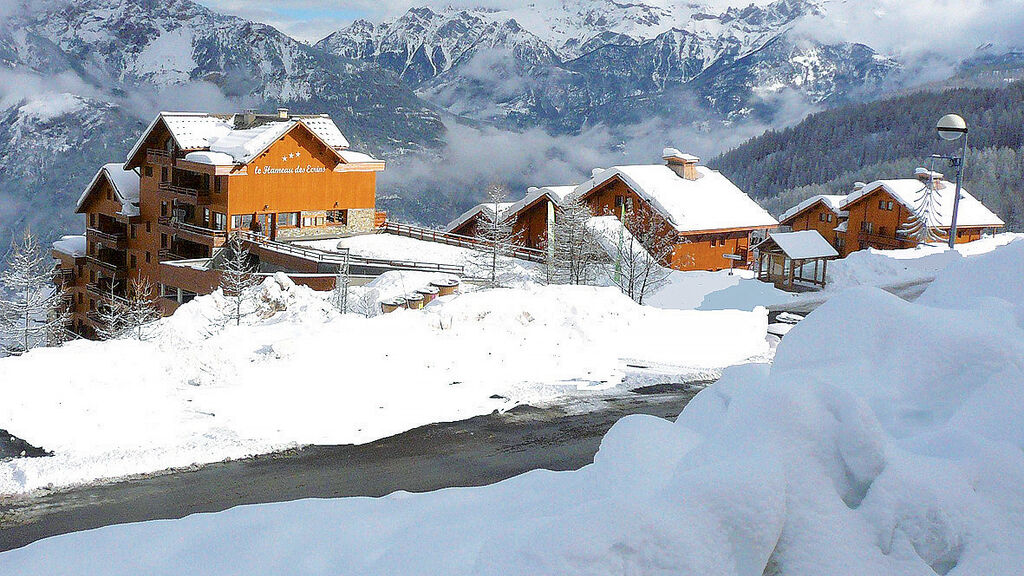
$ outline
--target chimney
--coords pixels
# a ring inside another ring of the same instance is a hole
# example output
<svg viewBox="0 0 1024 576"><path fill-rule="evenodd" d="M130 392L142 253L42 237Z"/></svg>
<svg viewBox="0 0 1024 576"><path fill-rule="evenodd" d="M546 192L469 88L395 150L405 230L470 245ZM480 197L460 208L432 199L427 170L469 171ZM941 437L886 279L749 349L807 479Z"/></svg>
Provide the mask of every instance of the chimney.
<svg viewBox="0 0 1024 576"><path fill-rule="evenodd" d="M249 108L244 111L243 118L243 127L246 128L251 127L255 123L256 115L256 108Z"/></svg>
<svg viewBox="0 0 1024 576"><path fill-rule="evenodd" d="M668 168L672 170L680 177L689 180L694 181L700 178L701 176L697 169L700 159L695 156L681 153L677 148L665 148L663 151L663 158Z"/></svg>
<svg viewBox="0 0 1024 576"><path fill-rule="evenodd" d="M935 189L941 189L943 186L942 180L943 182L944 175L941 173L933 171L920 167L915 170L915 177L920 181L926 184L931 184L933 181Z"/></svg>
<svg viewBox="0 0 1024 576"><path fill-rule="evenodd" d="M867 184L866 183L861 181L858 181L854 183L853 188L853 192L858 192L865 188Z"/></svg>
<svg viewBox="0 0 1024 576"><path fill-rule="evenodd" d="M277 111L278 118L283 119L288 119L289 117L289 109L287 108L278 108Z"/></svg>

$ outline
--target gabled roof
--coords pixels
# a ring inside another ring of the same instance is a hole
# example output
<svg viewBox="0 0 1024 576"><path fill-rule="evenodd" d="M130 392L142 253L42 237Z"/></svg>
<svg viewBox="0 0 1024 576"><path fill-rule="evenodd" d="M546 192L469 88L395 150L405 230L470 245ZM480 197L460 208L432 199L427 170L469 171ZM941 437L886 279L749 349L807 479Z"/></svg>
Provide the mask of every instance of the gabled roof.
<svg viewBox="0 0 1024 576"><path fill-rule="evenodd" d="M548 197L554 204L559 205L565 197L573 192L575 188L574 184L568 186L560 186L530 187L524 197L518 201L511 204L508 209L514 214L530 206L535 202L542 197Z"/></svg>
<svg viewBox="0 0 1024 576"><path fill-rule="evenodd" d="M846 199L846 195L816 195L806 199L785 212L779 217L779 221L783 223L791 219L814 206L820 203L826 207L836 215L844 215L840 207L842 202Z"/></svg>
<svg viewBox="0 0 1024 576"><path fill-rule="evenodd" d="M794 232L779 232L769 233L768 238L753 247L758 250L764 250L772 245L777 246L790 260L800 260L818 258L830 258L840 256L835 248L815 230L805 230Z"/></svg>
<svg viewBox="0 0 1024 576"><path fill-rule="evenodd" d="M328 115L308 116L297 115L284 118L268 116L258 116L255 125L240 129L240 115L219 115L203 113L161 112L151 123L128 155L128 165L138 155L144 143L158 125L162 123L171 135L179 149L186 151L203 151L218 152L230 156L235 164L246 164L265 150L279 138L301 123L329 149L341 158L340 152L348 148L349 143L332 119ZM224 161L225 157L217 156L206 160Z"/></svg>
<svg viewBox="0 0 1024 576"><path fill-rule="evenodd" d="M910 211L917 212L920 208L923 196L929 185L929 181L923 181L916 178L906 179L878 180L847 196L840 206L843 210L879 190L883 190ZM962 188L957 220L957 226L984 227L1001 227L1005 223L979 201ZM935 181L936 186L933 193L934 208L931 212L929 226L940 228L947 228L951 226L953 205L955 197L955 184L941 179Z"/></svg>
<svg viewBox="0 0 1024 576"><path fill-rule="evenodd" d="M139 174L133 170L125 170L121 164L115 163L108 163L99 170L82 193L77 203L76 212L81 210L86 200L101 180L107 181L111 186L117 200L122 206L121 214L130 217L139 215L139 200L140 178Z"/></svg>
<svg viewBox="0 0 1024 576"><path fill-rule="evenodd" d="M694 181L683 178L665 165L633 165L614 167L596 172L590 180L578 186L573 192L583 197L616 177L622 179L631 189L654 207L677 231L685 233L715 230L776 227L778 223L773 217L719 172L703 166L695 166L700 177Z"/></svg>
<svg viewBox="0 0 1024 576"><path fill-rule="evenodd" d="M450 233L486 210L489 213L493 214L493 203L481 203L466 211L452 221L445 227L445 231ZM508 208L514 204L512 202L498 203L499 217L508 213Z"/></svg>

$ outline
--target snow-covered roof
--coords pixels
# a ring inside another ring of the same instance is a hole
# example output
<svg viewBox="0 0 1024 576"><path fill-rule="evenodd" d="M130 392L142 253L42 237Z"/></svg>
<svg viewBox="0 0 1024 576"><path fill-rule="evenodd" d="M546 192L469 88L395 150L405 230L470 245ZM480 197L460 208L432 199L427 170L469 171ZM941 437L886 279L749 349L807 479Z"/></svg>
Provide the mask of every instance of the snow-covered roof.
<svg viewBox="0 0 1024 576"><path fill-rule="evenodd" d="M772 241L792 260L797 260L817 258L838 257L836 249L815 230L805 230L794 232L782 232L770 233L768 238L757 247Z"/></svg>
<svg viewBox="0 0 1024 576"><path fill-rule="evenodd" d="M493 212L493 203L481 203L466 211L448 224L445 228L445 232L451 232L458 228L485 210L489 212ZM506 213L514 203L508 202L498 204L499 216Z"/></svg>
<svg viewBox="0 0 1024 576"><path fill-rule="evenodd" d="M844 221L832 230L836 232L840 232L844 233L848 231L848 220Z"/></svg>
<svg viewBox="0 0 1024 576"><path fill-rule="evenodd" d="M121 214L129 217L139 215L139 200L140 178L139 174L133 170L125 170L120 163L107 163L99 170L80 196L75 209L80 211L88 196L101 178L105 178L111 185L117 199L122 205Z"/></svg>
<svg viewBox="0 0 1024 576"><path fill-rule="evenodd" d="M907 179L879 180L870 183L863 188L847 196L840 207L846 211L850 205L880 189L884 190L909 210L916 212L921 205L923 195L930 182L908 177ZM999 227L1004 225L1003 221L964 189L962 188L957 220L958 226L985 227ZM929 226L942 228L951 226L953 206L955 194L955 184L937 178L933 196L934 208L930 211ZM936 174L936 178L942 175Z"/></svg>
<svg viewBox="0 0 1024 576"><path fill-rule="evenodd" d="M666 165L632 165L611 167L598 173L590 180L577 187L575 193L585 195L617 176L662 214L679 232L690 232L742 228L765 228L777 226L778 222L767 212L719 172L703 166L695 167L700 177L695 180L684 179Z"/></svg>
<svg viewBox="0 0 1024 576"><path fill-rule="evenodd" d="M218 115L203 113L161 112L150 125L129 154L129 160L135 156L158 122L163 121L179 148L188 151L212 151L229 155L235 163L244 164L249 162L298 123L303 124L329 148L337 152L348 149L349 143L330 116L292 116L285 119L263 116L258 117L261 123L251 128L236 129L237 115ZM224 157L217 157L219 163Z"/></svg>
<svg viewBox="0 0 1024 576"><path fill-rule="evenodd" d="M380 161L367 154L348 150L343 150L338 153L346 163L375 163Z"/></svg>
<svg viewBox="0 0 1024 576"><path fill-rule="evenodd" d="M844 195L815 195L799 203L782 214L779 219L780 222L784 222L801 213L817 203L821 202L834 213L839 215L843 212L840 207L842 203L847 197Z"/></svg>
<svg viewBox="0 0 1024 576"><path fill-rule="evenodd" d="M575 190L575 186L570 185L566 186L529 187L526 196L518 201L511 204L508 209L514 214L524 209L532 204L538 199L545 196L551 199L556 205L561 203L564 198Z"/></svg>
<svg viewBox="0 0 1024 576"><path fill-rule="evenodd" d="M85 257L87 250L87 243L85 235L66 235L52 244L54 250L70 256L74 258Z"/></svg>
<svg viewBox="0 0 1024 576"><path fill-rule="evenodd" d="M202 164L217 166L234 165L234 158L230 155L222 152L200 151L187 153L184 160Z"/></svg>

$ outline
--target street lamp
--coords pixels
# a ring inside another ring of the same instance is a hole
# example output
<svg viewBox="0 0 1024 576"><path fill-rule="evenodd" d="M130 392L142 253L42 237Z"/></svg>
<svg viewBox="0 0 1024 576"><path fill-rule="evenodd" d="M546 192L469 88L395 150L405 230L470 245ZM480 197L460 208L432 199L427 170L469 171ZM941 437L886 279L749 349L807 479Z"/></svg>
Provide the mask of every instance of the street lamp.
<svg viewBox="0 0 1024 576"><path fill-rule="evenodd" d="M948 160L951 167L956 167L956 181L954 202L948 244L950 249L954 249L956 240L958 210L961 192L963 168L967 152L968 138L967 139L968 129L966 123L963 118L955 114L947 114L938 121L936 128L940 137L948 141L955 141L963 136L963 147L961 156L937 156Z"/></svg>

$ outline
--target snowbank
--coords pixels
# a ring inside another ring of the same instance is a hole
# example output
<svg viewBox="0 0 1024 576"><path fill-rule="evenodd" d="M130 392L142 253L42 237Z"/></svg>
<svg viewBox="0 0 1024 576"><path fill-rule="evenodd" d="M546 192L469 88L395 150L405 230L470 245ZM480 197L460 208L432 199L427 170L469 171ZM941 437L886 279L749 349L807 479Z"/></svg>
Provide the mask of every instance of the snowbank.
<svg viewBox="0 0 1024 576"><path fill-rule="evenodd" d="M211 328L220 294L195 299L162 323L156 341L74 342L61 348L36 350L24 356L0 360L5 400L0 406L2 428L56 453L54 457L0 462L0 493L19 492L51 484L63 485L249 455L297 445L368 442L432 422L458 420L527 402L537 404L572 397L619 393L625 363L637 360L680 367L680 371L713 371L766 353L767 312L666 312L639 306L612 288L559 287L483 291L443 298L421 311L401 311L369 319L354 315L338 316L322 295L293 284L284 276L267 279L260 295L274 315L249 318L242 327ZM369 290L413 289L391 274Z"/></svg>
<svg viewBox="0 0 1024 576"><path fill-rule="evenodd" d="M922 245L915 248L896 250L879 250L871 249L856 251L845 258L828 263L828 290L835 291L857 286L871 286L888 287L917 282L925 282L934 278L939 271L964 258L984 254L1018 239L1024 238L1024 234L1004 233L972 242L957 245L956 251L950 252L946 245Z"/></svg>
<svg viewBox="0 0 1024 576"><path fill-rule="evenodd" d="M702 574L744 575L897 574L904 575L1024 573L1024 332L1019 275L1024 250L1019 243L945 271L919 303L908 303L874 288L855 289L836 296L795 327L779 347L775 364L731 368L721 382L698 394L675 423L641 415L623 419L606 435L594 464L570 474L535 471L489 487L446 490L422 495L399 493L380 499L315 500L241 508L179 520L113 527L46 540L0 556L5 573L117 574L202 572L208 574L334 574L341 567L350 574ZM471 301L458 315L463 323L478 309Z"/></svg>

